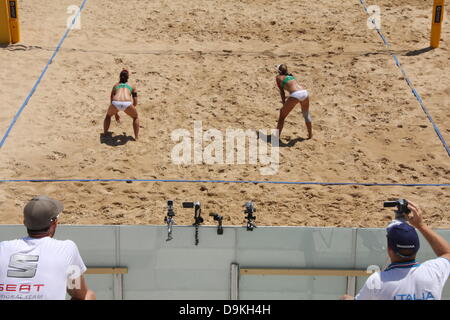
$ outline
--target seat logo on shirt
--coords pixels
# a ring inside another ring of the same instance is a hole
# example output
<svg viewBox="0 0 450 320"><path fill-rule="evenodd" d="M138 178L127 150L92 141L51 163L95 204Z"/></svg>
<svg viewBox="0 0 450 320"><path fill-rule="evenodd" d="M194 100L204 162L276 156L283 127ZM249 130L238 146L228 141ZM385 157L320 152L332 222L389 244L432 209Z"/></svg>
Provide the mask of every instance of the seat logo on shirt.
<svg viewBox="0 0 450 320"><path fill-rule="evenodd" d="M10 257L9 268L7 272L7 277L16 278L32 278L35 276L37 268L37 263L39 259L39 255L31 255L15 254Z"/></svg>

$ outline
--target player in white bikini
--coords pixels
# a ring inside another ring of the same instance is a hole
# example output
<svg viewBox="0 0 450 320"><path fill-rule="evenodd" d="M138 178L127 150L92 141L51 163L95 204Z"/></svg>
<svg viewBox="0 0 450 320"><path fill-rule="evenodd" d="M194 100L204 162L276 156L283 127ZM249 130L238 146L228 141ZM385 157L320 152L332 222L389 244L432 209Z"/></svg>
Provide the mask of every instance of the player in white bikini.
<svg viewBox="0 0 450 320"><path fill-rule="evenodd" d="M115 116L117 121L120 121L120 118L118 114L119 111L123 111L133 119L133 126L135 138L137 141L139 132L139 120L137 111L136 107L138 102L137 99L137 92L135 87L128 84L129 73L127 70L123 70L120 74L120 82L115 84L112 90L111 95L111 104L107 112L104 122L104 135L108 134L112 116Z"/></svg>
<svg viewBox="0 0 450 320"><path fill-rule="evenodd" d="M278 74L276 78L276 82L279 89L283 105L281 109L277 127L279 137L281 137L281 133L283 129L285 120L288 115L299 102L300 102L302 112L308 132L308 139L312 139L312 120L309 111L309 98L308 91L304 87L300 85L295 77L289 73L286 64L277 65ZM289 91L289 95L286 100L285 90Z"/></svg>

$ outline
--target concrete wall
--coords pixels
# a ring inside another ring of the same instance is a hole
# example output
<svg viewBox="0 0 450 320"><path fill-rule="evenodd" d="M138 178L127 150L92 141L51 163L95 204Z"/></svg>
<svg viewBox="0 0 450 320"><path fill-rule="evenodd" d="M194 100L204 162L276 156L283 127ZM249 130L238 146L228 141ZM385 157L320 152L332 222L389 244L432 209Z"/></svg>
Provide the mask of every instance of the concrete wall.
<svg viewBox="0 0 450 320"><path fill-rule="evenodd" d="M259 227L251 232L242 227L224 227L224 235L217 235L215 227L200 227L199 238L199 245L195 247L194 228L186 226L175 226L173 232L173 240L167 243L167 228L163 226L78 226L60 225L55 238L63 240L70 239L76 242L87 267L128 267L128 274L123 276L123 299L230 299L230 265L236 262L240 267L330 269L365 269L370 265L384 266L387 261L385 229L314 228L298 227ZM347 290L347 277L277 276L242 275L239 281L239 299L336 299ZM96 292L99 299L111 299L120 297L117 288L117 276L109 275L87 275L88 283ZM19 238L25 235L24 226L0 226L0 241ZM418 260L423 261L434 257L432 250L422 237L421 248ZM364 283L366 277L358 277L356 283L357 291ZM450 285L444 289L443 299L450 299ZM440 230L440 234L450 241L450 230Z"/></svg>

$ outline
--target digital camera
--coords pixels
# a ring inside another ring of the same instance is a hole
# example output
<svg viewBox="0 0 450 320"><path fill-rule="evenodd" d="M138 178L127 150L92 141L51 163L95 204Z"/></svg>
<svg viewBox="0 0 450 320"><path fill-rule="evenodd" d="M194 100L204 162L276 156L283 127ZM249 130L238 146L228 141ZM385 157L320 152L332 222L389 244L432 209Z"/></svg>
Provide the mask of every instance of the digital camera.
<svg viewBox="0 0 450 320"><path fill-rule="evenodd" d="M410 213L411 212L409 208L408 209L408 204L407 200L403 199L398 199L400 200L392 201L388 201L384 202L384 207L397 207L396 214L396 219L401 219L405 220L406 219L406 215Z"/></svg>

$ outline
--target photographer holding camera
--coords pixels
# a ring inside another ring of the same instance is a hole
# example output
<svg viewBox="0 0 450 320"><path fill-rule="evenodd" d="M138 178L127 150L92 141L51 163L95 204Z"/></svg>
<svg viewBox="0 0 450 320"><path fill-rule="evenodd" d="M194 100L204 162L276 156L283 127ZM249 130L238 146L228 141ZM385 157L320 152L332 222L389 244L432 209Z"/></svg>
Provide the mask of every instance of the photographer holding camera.
<svg viewBox="0 0 450 320"><path fill-rule="evenodd" d="M396 221L387 228L387 250L391 263L384 271L375 273L370 276L356 297L345 295L340 299L345 300L440 300L443 288L450 275L450 246L448 242L436 233L423 222L421 211L418 206L410 201L406 201L407 210L405 216L405 221ZM432 248L438 258L427 261L421 264L417 263L415 259L420 246L419 239L416 229L420 231Z"/></svg>

